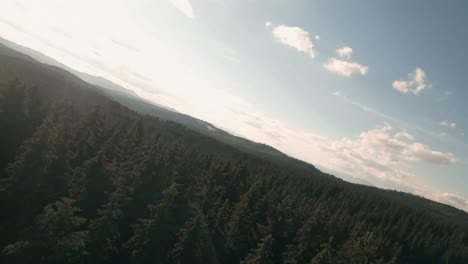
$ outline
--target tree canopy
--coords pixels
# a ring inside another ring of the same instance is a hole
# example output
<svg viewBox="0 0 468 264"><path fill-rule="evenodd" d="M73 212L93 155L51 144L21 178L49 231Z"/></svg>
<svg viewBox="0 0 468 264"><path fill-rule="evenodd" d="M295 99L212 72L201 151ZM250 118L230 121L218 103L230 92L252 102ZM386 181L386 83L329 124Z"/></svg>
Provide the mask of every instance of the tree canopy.
<svg viewBox="0 0 468 264"><path fill-rule="evenodd" d="M56 78L47 85L37 85L18 79L0 85L0 233L1 263L300 263L468 263L468 215L452 208L446 210L450 216L422 205L422 198L347 183L317 171L249 154L175 123L137 113L92 90L71 77L39 75L43 78Z"/></svg>

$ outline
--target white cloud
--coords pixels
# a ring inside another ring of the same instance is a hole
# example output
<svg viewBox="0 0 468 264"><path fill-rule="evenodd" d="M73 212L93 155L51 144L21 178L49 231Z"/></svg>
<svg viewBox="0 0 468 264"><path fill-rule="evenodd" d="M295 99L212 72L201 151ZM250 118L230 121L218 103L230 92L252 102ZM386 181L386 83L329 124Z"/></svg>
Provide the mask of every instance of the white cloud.
<svg viewBox="0 0 468 264"><path fill-rule="evenodd" d="M405 94L408 93L412 93L415 95L417 95L423 90L427 87L426 82L426 73L420 68L416 68L413 72L409 74L409 79L407 80L395 80L392 85L394 89L398 90L400 92Z"/></svg>
<svg viewBox="0 0 468 264"><path fill-rule="evenodd" d="M395 137L399 139L403 139L414 140L414 136L406 132L397 132L399 133L395 134Z"/></svg>
<svg viewBox="0 0 468 264"><path fill-rule="evenodd" d="M468 211L468 204L463 204L449 199L434 187L425 185L414 175L410 172L414 162L420 161L437 165L451 165L457 162L456 156L449 152L443 152L434 150L429 146L415 141L415 137L407 132L402 131L394 133L392 127L388 124L384 124L383 126L360 133L359 137L355 138L344 138L340 140L332 140L322 148L330 153L329 160L333 169L343 173L348 173L364 179L380 187L406 189L412 192L440 202L444 202ZM464 201L468 201L462 197L458 197Z"/></svg>
<svg viewBox="0 0 468 264"><path fill-rule="evenodd" d="M298 51L307 54L311 58L315 58L314 46L309 36L309 33L298 27L291 27L284 25L280 25L273 28L272 33L275 39L279 42L286 45L294 48ZM268 27L268 21L267 24Z"/></svg>
<svg viewBox="0 0 468 264"><path fill-rule="evenodd" d="M440 164L447 165L454 164L458 161L455 155L449 152L445 153L438 151L431 150L429 146L419 143L412 143L404 149L403 153L408 160L420 161L424 161L436 164Z"/></svg>
<svg viewBox="0 0 468 264"><path fill-rule="evenodd" d="M434 195L434 199L443 203L449 204L455 207L463 209L468 212L468 199L456 194L444 192L439 194Z"/></svg>
<svg viewBox="0 0 468 264"><path fill-rule="evenodd" d="M346 46L336 50L337 55L343 58L347 58L349 59L351 57L353 50L351 47Z"/></svg>
<svg viewBox="0 0 468 264"><path fill-rule="evenodd" d="M324 68L333 73L335 73L342 76L349 77L353 75L354 74L366 75L368 72L368 67L360 64L356 62L351 62L342 60L335 58L329 58L327 62L323 65Z"/></svg>
<svg viewBox="0 0 468 264"><path fill-rule="evenodd" d="M268 21L265 23L265 27L267 28L272 26L273 25L272 22Z"/></svg>
<svg viewBox="0 0 468 264"><path fill-rule="evenodd" d="M456 123L446 120L445 120L443 121L442 121L439 123L440 125L448 128L455 129L456 127Z"/></svg>
<svg viewBox="0 0 468 264"><path fill-rule="evenodd" d="M181 12L186 16L192 19L195 19L193 8L189 0L170 0L171 3Z"/></svg>
<svg viewBox="0 0 468 264"><path fill-rule="evenodd" d="M348 46L343 47L336 50L336 54L340 57L345 59L329 58L327 62L323 64L323 67L329 71L337 74L342 76L349 77L355 74L366 75L368 72L368 67L359 63L355 62L349 60L353 52L352 48Z"/></svg>
<svg viewBox="0 0 468 264"><path fill-rule="evenodd" d="M385 164L383 163L380 165L390 165L394 162L415 161L421 161L436 164L450 165L456 163L457 160L454 154L447 152L443 152L432 150L429 146L413 141L415 137L405 132L392 133L392 127L387 123L382 127L374 129L364 132L362 132L357 140L352 140L346 139L341 141L350 143L346 145L352 147L347 151L353 151L358 152L359 156L372 160L375 154L382 160L383 156L389 163Z"/></svg>

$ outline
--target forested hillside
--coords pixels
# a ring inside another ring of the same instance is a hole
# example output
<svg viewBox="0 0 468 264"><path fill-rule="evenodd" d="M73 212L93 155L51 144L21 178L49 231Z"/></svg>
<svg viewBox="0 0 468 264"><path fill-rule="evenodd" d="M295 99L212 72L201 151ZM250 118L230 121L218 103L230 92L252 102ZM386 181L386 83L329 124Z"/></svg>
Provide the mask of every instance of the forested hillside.
<svg viewBox="0 0 468 264"><path fill-rule="evenodd" d="M19 61L26 61L34 63L38 61L54 67L48 67L49 70L58 70L60 74L65 70L74 75L72 79L75 80L79 78L89 83L86 88L89 89L94 89L115 101L139 113L147 115L155 116L163 120L167 120L176 122L194 130L200 133L214 138L224 143L246 152L268 159L275 162L301 167L317 173L317 169L313 166L304 162L291 158L270 146L250 141L240 137L231 134L221 129L215 127L211 124L205 121L197 119L188 115L177 112L174 110L145 100L129 90L105 79L101 77L94 76L74 70L48 57L41 53L31 49L11 42L0 37L0 54L6 57L20 59L12 62L3 72L6 76L12 75L17 76L21 76L21 79L26 82L32 78L35 85L42 84L48 85L48 79L34 79L35 75L31 73L31 65L16 63ZM34 71L46 69L41 68L32 70ZM70 85L68 82L64 85ZM20 74L24 72L28 74Z"/></svg>
<svg viewBox="0 0 468 264"><path fill-rule="evenodd" d="M8 56L0 56L0 231L1 263L386 263L468 263L468 215L462 211L442 205L443 210L432 210L427 201L416 197L347 183L296 163L278 163L271 159L245 152L175 123L135 112L99 93L88 84L60 69Z"/></svg>

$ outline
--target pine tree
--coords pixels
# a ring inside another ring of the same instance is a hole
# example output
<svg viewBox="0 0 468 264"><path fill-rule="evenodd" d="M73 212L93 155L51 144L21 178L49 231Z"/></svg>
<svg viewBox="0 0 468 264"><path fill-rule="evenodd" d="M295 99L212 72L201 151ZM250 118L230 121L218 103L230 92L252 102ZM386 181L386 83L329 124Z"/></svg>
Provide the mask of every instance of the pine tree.
<svg viewBox="0 0 468 264"><path fill-rule="evenodd" d="M176 264L191 263L195 264L212 263L216 263L218 262L211 237L208 231L208 227L205 219L201 212L197 212L195 216L186 221L184 225L179 230L177 234L177 240L172 249L172 259Z"/></svg>
<svg viewBox="0 0 468 264"><path fill-rule="evenodd" d="M273 264L274 262L272 259L273 254L272 249L273 237L270 235L265 236L267 237L262 238L260 242L258 243L258 247L249 254L244 261L240 262L243 264Z"/></svg>
<svg viewBox="0 0 468 264"><path fill-rule="evenodd" d="M162 194L161 201L156 205L147 205L150 213L149 218L141 219L137 223L132 226L134 231L132 236L128 241L127 245L131 252L132 260L137 263L150 261L155 262L162 262L166 260L169 254L171 246L175 239L175 235L180 225L186 220L185 212L186 202L183 197L182 193L178 190L181 186L173 182Z"/></svg>
<svg viewBox="0 0 468 264"><path fill-rule="evenodd" d="M333 245L333 237L330 237L328 242L321 245L321 249L320 250L316 256L314 256L310 262L310 264L331 264L335 263L335 251Z"/></svg>
<svg viewBox="0 0 468 264"><path fill-rule="evenodd" d="M24 241L20 241L5 247L4 252L8 255L20 254L27 250L28 254L32 254L31 257L39 262L50 263L80 263L86 257L87 253L85 249L88 236L88 231L81 231L80 229L87 220L78 216L80 209L73 206L74 201L65 197L45 207L42 214L37 217L33 231L28 240Z"/></svg>

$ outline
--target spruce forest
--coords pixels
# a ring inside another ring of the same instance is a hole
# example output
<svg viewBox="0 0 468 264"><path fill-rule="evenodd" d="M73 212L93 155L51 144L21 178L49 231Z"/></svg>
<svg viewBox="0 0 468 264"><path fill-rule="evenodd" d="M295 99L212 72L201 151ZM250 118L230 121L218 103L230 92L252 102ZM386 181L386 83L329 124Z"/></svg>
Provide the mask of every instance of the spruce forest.
<svg viewBox="0 0 468 264"><path fill-rule="evenodd" d="M460 210L408 194L348 183L319 171L312 166L284 156L269 155L233 145L180 124L135 109L62 69L39 63L28 57L10 51L0 54L0 263L189 263L193 264L218 263L268 264L273 263L460 263L468 263L468 215Z"/></svg>

